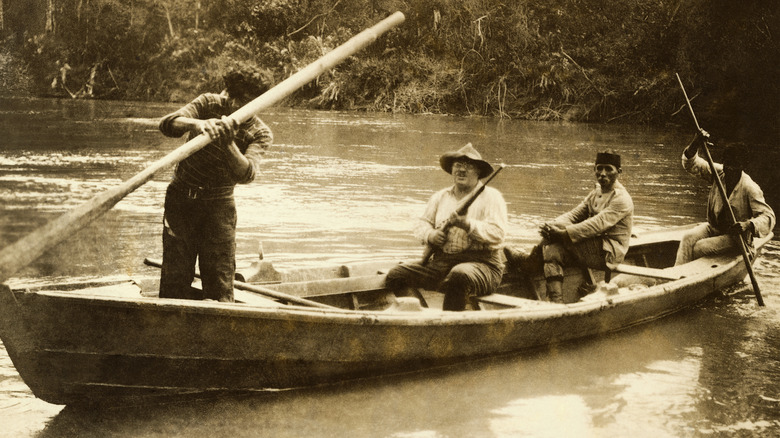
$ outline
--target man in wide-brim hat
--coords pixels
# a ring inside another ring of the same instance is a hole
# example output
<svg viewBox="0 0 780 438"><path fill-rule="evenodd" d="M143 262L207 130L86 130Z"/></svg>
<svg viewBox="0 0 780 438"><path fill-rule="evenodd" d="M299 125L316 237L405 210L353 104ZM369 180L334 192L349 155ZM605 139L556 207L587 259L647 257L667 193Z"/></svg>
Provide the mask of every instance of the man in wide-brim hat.
<svg viewBox="0 0 780 438"><path fill-rule="evenodd" d="M418 262L402 264L394 267L387 275L386 286L398 296L408 295L411 287L439 291L445 293L443 310L461 311L471 304L471 298L492 293L501 282L504 267L503 244L507 219L507 208L502 194L493 187L485 187L464 215L458 215L456 211L461 204L477 191L482 184L479 180L491 174L493 170L492 166L482 158L478 151L469 143L460 149L443 154L440 159L441 168L453 176L454 184L435 193L429 200L425 211L414 230L414 235L424 244L434 248L433 255L427 263Z"/></svg>
<svg viewBox="0 0 780 438"><path fill-rule="evenodd" d="M493 168L488 162L483 160L481 156L472 145L469 143L457 151L452 151L444 153L440 158L440 164L443 170L451 174L453 165L456 161L467 161L476 166L478 173L478 178L481 179L487 177L493 172Z"/></svg>

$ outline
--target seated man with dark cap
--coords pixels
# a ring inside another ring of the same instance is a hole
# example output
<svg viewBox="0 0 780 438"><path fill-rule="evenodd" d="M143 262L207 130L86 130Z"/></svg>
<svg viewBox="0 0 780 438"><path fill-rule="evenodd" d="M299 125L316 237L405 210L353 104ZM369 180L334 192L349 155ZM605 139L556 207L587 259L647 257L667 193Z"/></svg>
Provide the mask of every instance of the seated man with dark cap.
<svg viewBox="0 0 780 438"><path fill-rule="evenodd" d="M726 147L723 152L723 164L714 163L714 167L720 175L732 210L737 222L733 222L730 214L724 203L708 162L697 154L701 141L700 135L709 136L704 130L683 150L682 165L687 172L703 179L711 184L708 200L707 215L707 222L696 227L684 235L679 247L675 264L680 265L703 256L711 256L731 252L739 252L740 240L735 236L742 234L749 251L753 250L753 236L761 237L773 230L775 223L775 215L772 209L766 202L761 188L743 171L747 160L745 146L741 144L733 144Z"/></svg>
<svg viewBox="0 0 780 438"><path fill-rule="evenodd" d="M503 244L507 219L507 208L502 194L494 188L488 187L477 197L464 215L458 215L456 211L460 205L482 186L481 179L490 175L493 169L469 143L458 151L445 153L440 159L441 168L453 176L454 185L440 190L429 199L425 212L415 228L414 235L423 243L435 248L432 256L427 263L417 262L397 265L387 273L386 287L400 296L406 295L408 288L421 287L430 290L437 290L445 294L442 310L463 311L472 297L492 294L501 282L504 268ZM443 225L449 221L452 226L443 231Z"/></svg>
<svg viewBox="0 0 780 438"><path fill-rule="evenodd" d="M506 248L507 256L512 264L528 273L537 272L542 268L546 281L547 299L552 302L563 303L562 287L565 266L578 264L590 268L604 270L608 268L612 269L623 261L628 249L632 228L634 208L632 198L617 178L622 172L620 156L611 151L597 153L594 170L598 184L577 207L542 226L540 230L543 239L532 251L530 255L524 255L518 251L510 248Z"/></svg>

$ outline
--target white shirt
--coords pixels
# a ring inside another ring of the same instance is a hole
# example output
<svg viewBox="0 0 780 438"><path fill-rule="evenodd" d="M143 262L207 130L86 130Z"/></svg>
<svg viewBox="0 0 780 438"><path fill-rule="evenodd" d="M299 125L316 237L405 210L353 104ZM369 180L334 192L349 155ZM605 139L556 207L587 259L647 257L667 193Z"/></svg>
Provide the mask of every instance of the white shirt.
<svg viewBox="0 0 780 438"><path fill-rule="evenodd" d="M496 188L486 187L470 206L466 215L472 225L468 231L454 226L449 228L446 242L442 249L445 253L452 254L468 250L500 249L503 245L507 220L507 209L505 201L502 195ZM428 241L428 236L444 225L454 211L477 190L483 185L480 181L472 192L460 199L455 198L455 186L443 189L436 193L429 199L425 212L418 223L414 230L414 235L425 245Z"/></svg>

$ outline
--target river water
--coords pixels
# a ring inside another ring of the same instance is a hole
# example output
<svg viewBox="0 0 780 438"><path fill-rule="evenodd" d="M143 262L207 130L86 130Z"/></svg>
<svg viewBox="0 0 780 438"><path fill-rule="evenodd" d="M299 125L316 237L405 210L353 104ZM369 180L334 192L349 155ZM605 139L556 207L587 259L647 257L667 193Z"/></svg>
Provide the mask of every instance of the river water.
<svg viewBox="0 0 780 438"><path fill-rule="evenodd" d="M681 313L612 335L558 346L552 350L488 360L412 374L299 391L275 392L249 397L212 398L157 405L86 411L48 404L35 398L20 378L0 343L0 435L17 437L104 436L162 436L477 437L558 436L598 437L765 436L780 435L780 241L774 240L755 267L766 305L759 309L749 287L736 287ZM431 193L451 183L451 178L438 167L438 156L470 142L492 163L504 162L507 168L491 184L503 192L509 208L509 243L528 246L538 240L537 225L574 206L593 186L592 161L597 151L612 147L624 157L623 181L635 201L635 233L703 220L707 187L682 171L678 157L691 135L674 129L512 121L494 119L330 112L272 109L262 115L276 135L256 182L238 188L238 270L247 269L262 249L265 258L281 268L420 255L420 249L409 233ZM132 176L183 142L161 136L154 120L178 105L75 100L0 99L0 247ZM168 169L118 203L115 208L19 272L12 282L53 282L67 277L128 276L151 283L160 273L142 264L145 257L160 258L163 196L172 171Z"/></svg>

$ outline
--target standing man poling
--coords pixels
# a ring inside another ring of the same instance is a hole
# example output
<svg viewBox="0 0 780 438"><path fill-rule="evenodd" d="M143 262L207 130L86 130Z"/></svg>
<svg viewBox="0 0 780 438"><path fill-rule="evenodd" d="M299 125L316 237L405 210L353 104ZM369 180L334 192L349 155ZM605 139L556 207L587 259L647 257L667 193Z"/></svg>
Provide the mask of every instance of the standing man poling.
<svg viewBox="0 0 780 438"><path fill-rule="evenodd" d="M211 299L224 302L233 302L233 284L235 272L235 231L237 219L233 190L237 183L248 183L254 180L259 169L261 157L272 142L272 132L256 115L239 125L227 116L268 90L272 82L269 74L250 67L232 70L224 76L225 88L220 94L206 92L175 112L163 117L159 127L164 135L176 138L188 132L190 139L206 133L213 141L178 164L172 180L167 189L164 210L163 257L160 286L160 298L172 298ZM196 259L198 259L203 288L203 296L194 296L191 286L194 276Z"/></svg>
<svg viewBox="0 0 780 438"><path fill-rule="evenodd" d="M459 150L445 153L440 159L440 167L453 176L454 185L440 190L429 199L426 209L414 230L414 235L422 244L431 246L435 249L429 261L403 264L393 267L387 274L386 287L400 296L406 294L407 288L421 287L430 290L437 290L445 294L443 310L460 311L464 310L472 297L487 295L493 292L501 282L504 268L504 258L502 249L507 221L507 208L502 194L495 188L485 187L483 192L477 196L464 215L457 215L457 208L482 186L481 179L490 175L493 170L470 143ZM443 227L448 221L453 226Z"/></svg>

